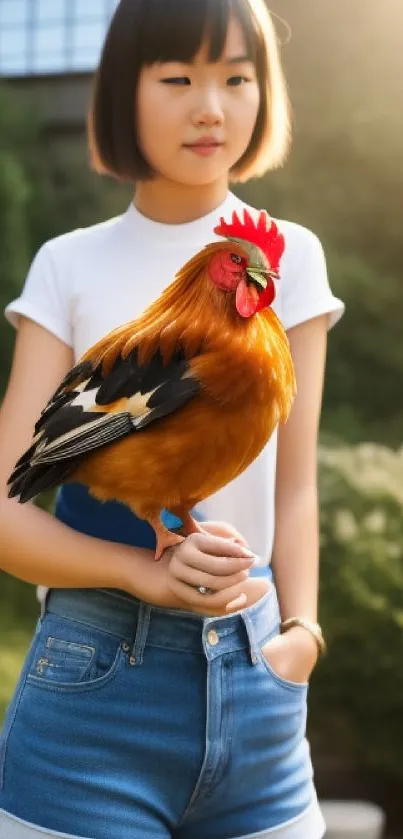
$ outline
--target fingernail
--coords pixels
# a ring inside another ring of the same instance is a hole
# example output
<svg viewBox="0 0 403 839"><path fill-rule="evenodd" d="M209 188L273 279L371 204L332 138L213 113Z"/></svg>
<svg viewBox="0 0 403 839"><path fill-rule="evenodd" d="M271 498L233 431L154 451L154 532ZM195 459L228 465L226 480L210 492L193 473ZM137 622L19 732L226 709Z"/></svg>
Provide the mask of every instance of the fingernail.
<svg viewBox="0 0 403 839"><path fill-rule="evenodd" d="M232 608L237 608L243 604L247 599L246 594L242 594L237 598L233 601L231 602L226 605L226 610L230 610Z"/></svg>

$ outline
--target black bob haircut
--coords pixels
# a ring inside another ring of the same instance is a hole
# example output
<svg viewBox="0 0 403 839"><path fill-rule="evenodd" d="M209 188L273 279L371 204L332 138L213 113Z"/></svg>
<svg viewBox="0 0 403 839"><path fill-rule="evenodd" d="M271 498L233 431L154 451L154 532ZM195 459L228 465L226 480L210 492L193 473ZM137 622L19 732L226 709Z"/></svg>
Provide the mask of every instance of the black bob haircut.
<svg viewBox="0 0 403 839"><path fill-rule="evenodd" d="M230 180L242 182L279 166L284 162L289 146L289 105L274 26L263 0L120 0L105 38L99 66L95 75L92 99L88 116L88 136L91 164L97 172L110 175L118 180L133 183L153 177L154 172L140 151L136 137L135 110L137 82L142 67L158 62L171 61L191 62L198 51L206 34L209 39L209 61L219 60L224 48L230 14L234 14L242 28L249 56L255 63L260 91L260 106L254 130L249 146L230 172Z"/></svg>

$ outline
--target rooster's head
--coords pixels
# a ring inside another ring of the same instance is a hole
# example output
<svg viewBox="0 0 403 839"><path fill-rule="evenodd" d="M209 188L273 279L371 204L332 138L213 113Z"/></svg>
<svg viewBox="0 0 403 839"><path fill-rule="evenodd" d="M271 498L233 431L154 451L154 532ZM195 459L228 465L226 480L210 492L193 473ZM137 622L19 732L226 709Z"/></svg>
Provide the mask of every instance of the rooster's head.
<svg viewBox="0 0 403 839"><path fill-rule="evenodd" d="M279 279L278 271L280 259L284 250L284 237L280 234L276 225L264 210L260 211L257 224L245 208L243 223L234 211L230 225L221 217L220 224L213 230L216 234L223 236L231 246L223 243L210 259L208 269L209 277L215 285L223 291L235 293L235 303L238 313L243 317L248 318L272 303L275 296L274 279Z"/></svg>

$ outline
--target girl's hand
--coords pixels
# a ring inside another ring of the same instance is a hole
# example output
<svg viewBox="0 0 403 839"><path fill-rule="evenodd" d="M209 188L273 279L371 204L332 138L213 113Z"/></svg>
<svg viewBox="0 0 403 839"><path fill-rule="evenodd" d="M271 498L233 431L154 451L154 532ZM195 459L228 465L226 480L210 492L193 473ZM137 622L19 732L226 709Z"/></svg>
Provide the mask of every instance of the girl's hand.
<svg viewBox="0 0 403 839"><path fill-rule="evenodd" d="M318 651L316 642L309 632L301 627L293 627L284 633L269 640L262 649L262 653L271 667L280 677L293 682L302 683L307 683L318 658Z"/></svg>
<svg viewBox="0 0 403 839"><path fill-rule="evenodd" d="M226 538L208 533L196 533L190 535L179 545L166 549L159 563L160 569L167 573L166 582L175 607L189 610L205 615L218 616L228 614L247 605L252 592L248 584L253 583L252 589L256 593L261 590L255 585L265 581L255 579L248 580L250 567L254 564L254 556L248 549L234 541L234 538ZM201 584L211 589L212 593L203 595L196 589Z"/></svg>
<svg viewBox="0 0 403 839"><path fill-rule="evenodd" d="M243 536L232 525L222 521L203 521L199 523L203 531L225 538L233 539L240 544L248 547L247 543Z"/></svg>

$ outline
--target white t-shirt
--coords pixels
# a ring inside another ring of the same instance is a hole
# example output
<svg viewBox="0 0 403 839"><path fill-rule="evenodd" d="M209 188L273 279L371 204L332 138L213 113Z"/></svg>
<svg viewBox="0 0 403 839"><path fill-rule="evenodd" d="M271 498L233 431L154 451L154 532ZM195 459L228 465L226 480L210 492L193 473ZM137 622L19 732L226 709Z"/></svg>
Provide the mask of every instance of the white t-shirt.
<svg viewBox="0 0 403 839"><path fill-rule="evenodd" d="M221 215L229 222L234 209L240 213L247 205L229 191L225 200L216 210L190 223L170 225L153 221L140 214L132 203L122 215L91 227L75 230L44 243L34 259L20 297L6 307L5 316L16 327L21 313L44 327L73 348L75 360L110 330L137 317L171 282L177 270L206 244L220 238L212 232ZM323 249L317 237L305 228L287 221L277 221L285 240L286 247L280 266L281 279L277 284L277 294L273 307L286 329L328 312L329 329L338 321L344 310L344 303L333 295L329 286ZM201 518L229 521L241 532L263 566L270 562L274 533L274 506L277 429L260 455L237 479L197 506Z"/></svg>

